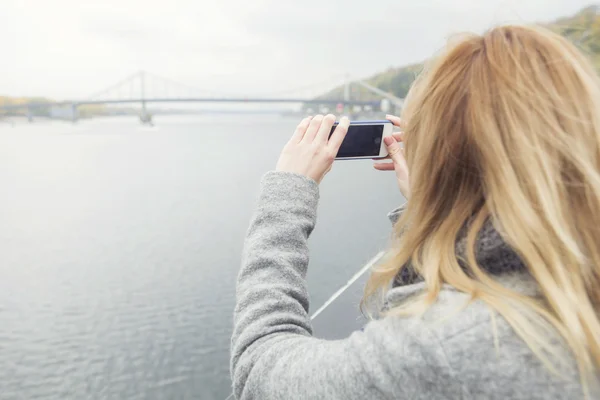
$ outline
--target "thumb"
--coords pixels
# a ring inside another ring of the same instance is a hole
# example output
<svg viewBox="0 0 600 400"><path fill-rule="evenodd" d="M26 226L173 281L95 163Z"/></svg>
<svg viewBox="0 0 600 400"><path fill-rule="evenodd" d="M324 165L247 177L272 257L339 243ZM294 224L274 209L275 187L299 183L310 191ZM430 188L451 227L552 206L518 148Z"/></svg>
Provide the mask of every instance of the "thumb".
<svg viewBox="0 0 600 400"><path fill-rule="evenodd" d="M402 150L399 144L395 138L390 136L384 138L384 142L387 148L390 159L392 160L396 168L400 167L404 167L406 164Z"/></svg>
<svg viewBox="0 0 600 400"><path fill-rule="evenodd" d="M409 176L408 166L407 165L403 150L394 137L385 137L384 142L388 150L388 154L392 161L400 190L404 197L408 199L410 193Z"/></svg>

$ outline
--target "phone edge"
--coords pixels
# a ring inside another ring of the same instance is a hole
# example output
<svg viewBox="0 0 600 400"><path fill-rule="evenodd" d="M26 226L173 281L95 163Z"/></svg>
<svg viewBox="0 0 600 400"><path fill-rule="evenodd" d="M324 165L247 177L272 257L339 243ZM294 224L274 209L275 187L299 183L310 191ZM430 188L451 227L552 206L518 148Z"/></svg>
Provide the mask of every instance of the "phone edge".
<svg viewBox="0 0 600 400"><path fill-rule="evenodd" d="M379 156L371 156L349 157L336 157L333 161L354 160L379 160L384 159L388 156L387 147L386 147L383 139L387 136L391 136L393 133L393 128L394 126L392 122L388 120L374 120L368 121L351 121L350 125L360 125L361 123L375 125L384 125L384 130L382 134L381 146L379 152ZM339 124L337 120L335 124Z"/></svg>

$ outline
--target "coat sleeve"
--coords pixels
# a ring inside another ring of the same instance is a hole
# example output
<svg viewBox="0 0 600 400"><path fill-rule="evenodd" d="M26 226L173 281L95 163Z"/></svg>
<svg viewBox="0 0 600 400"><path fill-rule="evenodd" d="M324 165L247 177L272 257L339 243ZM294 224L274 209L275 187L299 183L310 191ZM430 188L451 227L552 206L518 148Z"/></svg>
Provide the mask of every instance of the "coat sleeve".
<svg viewBox="0 0 600 400"><path fill-rule="evenodd" d="M237 399L336 399L409 397L407 390L414 391L421 380L417 379L419 369L414 364L428 364L427 373L437 372L427 358L437 358L430 346L419 346L409 333L390 333L389 321L372 321L363 332L354 332L347 340L327 341L312 337L312 328L308 313L309 303L305 279L309 258L307 240L315 224L318 199L318 187L315 182L299 175L272 171L263 177L257 210L251 222L245 243L242 265L237 284L231 355L231 371L234 393ZM399 344L398 351L386 351L386 344L391 336L394 343ZM396 357L406 349L416 354L406 356L402 366ZM404 382L395 381L404 371L412 377ZM390 372L390 365L396 365Z"/></svg>

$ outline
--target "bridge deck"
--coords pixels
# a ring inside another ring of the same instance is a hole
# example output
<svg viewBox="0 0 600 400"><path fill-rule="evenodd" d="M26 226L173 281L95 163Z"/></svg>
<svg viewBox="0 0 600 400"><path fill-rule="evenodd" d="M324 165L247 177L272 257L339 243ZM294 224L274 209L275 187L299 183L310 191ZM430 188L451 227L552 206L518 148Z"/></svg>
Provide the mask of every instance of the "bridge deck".
<svg viewBox="0 0 600 400"><path fill-rule="evenodd" d="M297 103L327 105L335 105L339 104L350 105L369 106L376 107L380 105L380 101L359 101L357 100L345 101L338 99L323 100L317 99L281 98L214 98L206 97L204 98L152 98L144 99L140 98L134 99L96 100L88 100L68 101L41 103L33 103L17 104L1 106L0 110L11 110L29 108L38 108L52 106L72 106L112 104L159 103Z"/></svg>

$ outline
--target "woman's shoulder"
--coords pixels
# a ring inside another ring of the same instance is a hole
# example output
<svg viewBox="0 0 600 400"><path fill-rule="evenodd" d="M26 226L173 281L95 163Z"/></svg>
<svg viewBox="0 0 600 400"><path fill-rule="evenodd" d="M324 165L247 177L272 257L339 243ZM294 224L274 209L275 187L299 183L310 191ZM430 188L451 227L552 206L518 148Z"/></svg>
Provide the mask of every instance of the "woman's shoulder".
<svg viewBox="0 0 600 400"><path fill-rule="evenodd" d="M379 336L378 341L383 342L392 337L410 342L411 353L440 355L437 361L445 364L462 383L474 398L510 398L516 393L528 393L527 386L553 399L580 392L577 368L569 355L565 353L566 368L560 372L565 380L556 380L504 318L481 301L471 299L469 295L444 285L435 303L419 317L406 317L390 315L374 322L365 332L371 331L370 335ZM397 287L390 290L387 297L388 307L392 307L424 292L426 288L425 282ZM532 278L524 274L514 274L501 278L503 285L521 293L535 295L538 290ZM548 339L560 341L558 335L549 329ZM486 386L492 383L499 393L489 393ZM426 362L423 367L428 367Z"/></svg>
<svg viewBox="0 0 600 400"><path fill-rule="evenodd" d="M512 329L508 329L508 323L482 301L472 299L471 296L448 285L443 285L437 298L430 308L419 317L391 319L390 322L406 324L417 330L424 329L430 329L435 331L438 338L442 340L449 339L458 334L485 325L485 329L489 329L489 324L493 323L499 334L503 333L513 334ZM539 294L539 288L534 279L529 274L522 272L512 272L494 278L507 289L524 295L535 296ZM388 308L392 308L426 292L426 282L419 282L414 284L394 287L387 293L386 302Z"/></svg>

